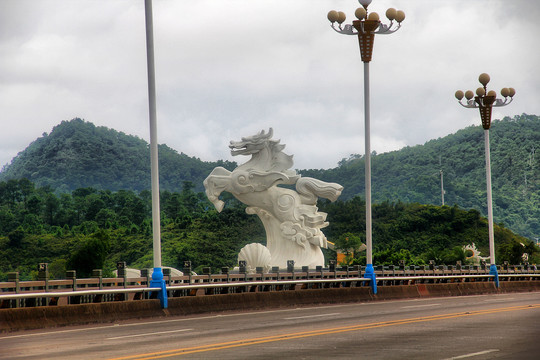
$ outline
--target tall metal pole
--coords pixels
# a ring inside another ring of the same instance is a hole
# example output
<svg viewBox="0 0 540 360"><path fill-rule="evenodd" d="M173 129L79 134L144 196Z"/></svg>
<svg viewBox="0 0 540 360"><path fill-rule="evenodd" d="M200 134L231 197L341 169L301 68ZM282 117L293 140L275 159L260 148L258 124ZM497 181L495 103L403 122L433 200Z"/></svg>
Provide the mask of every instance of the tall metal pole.
<svg viewBox="0 0 540 360"><path fill-rule="evenodd" d="M440 176L441 188L441 202L443 207L445 204L444 193L445 195L443 179L443 175L442 162L441 155L439 155Z"/></svg>
<svg viewBox="0 0 540 360"><path fill-rule="evenodd" d="M443 175L443 171L441 168L440 172L441 186L441 196L442 206L446 205L445 204L444 194L445 194L444 190Z"/></svg>
<svg viewBox="0 0 540 360"><path fill-rule="evenodd" d="M366 244L367 248L366 253L366 265L373 267L372 254L372 225L371 194L371 157L370 134L370 101L369 66L369 62L364 62L364 97L365 119L365 184L366 218Z"/></svg>
<svg viewBox="0 0 540 360"><path fill-rule="evenodd" d="M167 308L167 294L161 266L160 223L159 184L158 154L156 110L155 71L154 57L153 24L152 0L145 0L146 39L147 51L148 94L149 100L150 141L151 157L151 182L152 204L153 249L153 256L154 270L152 276L152 280L149 287L160 287L161 289L159 296L163 308Z"/></svg>
<svg viewBox="0 0 540 360"><path fill-rule="evenodd" d="M369 61L364 61L364 91L365 125L365 195L366 239L366 268L364 277L371 279L371 283L370 284L375 294L377 293L377 283L376 276L373 264L372 253L372 225L371 174L371 156L370 133L370 97L369 74Z"/></svg>
<svg viewBox="0 0 540 360"><path fill-rule="evenodd" d="M148 86L149 108L150 132L151 166L152 213L153 227L153 253L154 267L161 268L160 230L160 216L159 193L159 180L158 157L157 128L155 81L154 48L153 41L153 27L152 0L145 0L146 26L147 56Z"/></svg>
<svg viewBox="0 0 540 360"><path fill-rule="evenodd" d="M486 173L487 199L488 217L488 233L489 237L490 257L490 264L495 264L494 230L493 220L492 197L491 173L490 154L489 129L484 129L485 141L485 151Z"/></svg>

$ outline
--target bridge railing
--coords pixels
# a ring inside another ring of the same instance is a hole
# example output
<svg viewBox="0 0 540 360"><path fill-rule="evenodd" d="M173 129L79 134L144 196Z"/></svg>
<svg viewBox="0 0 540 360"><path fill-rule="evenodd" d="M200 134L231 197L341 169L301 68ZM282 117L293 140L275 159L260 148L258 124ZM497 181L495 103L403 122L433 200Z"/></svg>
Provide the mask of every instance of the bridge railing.
<svg viewBox="0 0 540 360"><path fill-rule="evenodd" d="M344 268L320 269L315 271L295 272L276 271L272 273L257 273L253 274L235 273L175 276L166 276L168 297L194 296L248 292L259 292L347 287L370 286L370 279L362 277L364 269L348 267ZM150 280L147 276L135 278L102 278L26 281L10 281L0 283L0 307L5 308L45 306L148 299L155 297L160 289L147 287ZM459 269L455 267L403 267L381 266L376 268L377 286L408 285L430 283L445 283L483 281L493 281L493 276L489 274L489 270L478 267L463 267ZM540 270L524 269L517 266L499 270L499 281L507 281L540 280Z"/></svg>

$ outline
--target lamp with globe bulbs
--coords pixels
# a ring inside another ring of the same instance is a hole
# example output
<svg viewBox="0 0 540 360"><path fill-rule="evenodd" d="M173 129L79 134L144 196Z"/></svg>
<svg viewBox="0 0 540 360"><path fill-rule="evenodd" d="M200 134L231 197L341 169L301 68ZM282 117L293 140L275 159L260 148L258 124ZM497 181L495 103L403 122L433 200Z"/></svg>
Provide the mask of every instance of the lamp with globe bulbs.
<svg viewBox="0 0 540 360"><path fill-rule="evenodd" d="M376 280L372 260L372 227L371 192L371 156L370 133L370 102L369 79L369 64L372 58L374 40L376 34L384 35L396 32L405 18L405 12L390 7L386 12L386 16L390 22L387 24L381 23L379 15L375 12L368 13L368 7L373 0L358 0L362 6L356 9L355 14L357 20L352 21L352 24L344 24L346 17L344 12L332 10L328 13L327 18L331 22L331 26L336 32L346 35L357 35L361 54L361 59L364 64L364 97L365 119L365 189L366 211L366 268L365 277L371 279L370 283L374 293L377 292Z"/></svg>
<svg viewBox="0 0 540 360"><path fill-rule="evenodd" d="M463 107L470 108L479 108L484 133L486 173L487 196L488 218L488 230L490 254L490 275L494 276L497 288L499 283L497 268L495 262L494 232L493 223L492 196L491 173L490 155L489 134L489 130L491 126L492 107L498 107L505 106L511 103L516 92L513 88L502 88L501 93L503 99L497 98L497 93L493 90L487 91L487 85L490 80L490 76L486 73L482 73L479 77L479 82L483 85L476 90L476 97L471 89L464 92L460 90L456 91L455 97Z"/></svg>

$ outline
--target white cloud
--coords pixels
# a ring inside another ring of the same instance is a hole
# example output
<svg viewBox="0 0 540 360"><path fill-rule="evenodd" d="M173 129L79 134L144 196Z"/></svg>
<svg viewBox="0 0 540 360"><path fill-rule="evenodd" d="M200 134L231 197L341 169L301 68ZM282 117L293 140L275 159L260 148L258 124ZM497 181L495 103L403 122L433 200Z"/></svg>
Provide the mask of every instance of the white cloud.
<svg viewBox="0 0 540 360"><path fill-rule="evenodd" d="M230 159L228 141L272 127L277 138L287 145L286 151L294 156L296 168L329 168L350 153L364 153L363 94L363 70L356 38L337 34L330 27L325 14L332 9L343 10L351 18L358 3L353 0L271 0L153 0L158 112L158 140L177 150L204 160ZM453 96L456 89L476 89L478 74L488 72L491 76L490 89L513 86L518 92L512 105L494 110L494 118L525 113L540 114L537 34L540 5L535 1L468 0L375 0L369 8L383 15L388 6L403 9L407 16L402 28L393 35L376 37L373 60L370 64L372 137L372 149L379 153L425 142L479 122L478 112L458 106ZM144 12L143 1L113 0L3 0L0 4L0 119L4 130L0 134L0 164L6 163L33 140L62 121L76 117L148 139L148 117Z"/></svg>

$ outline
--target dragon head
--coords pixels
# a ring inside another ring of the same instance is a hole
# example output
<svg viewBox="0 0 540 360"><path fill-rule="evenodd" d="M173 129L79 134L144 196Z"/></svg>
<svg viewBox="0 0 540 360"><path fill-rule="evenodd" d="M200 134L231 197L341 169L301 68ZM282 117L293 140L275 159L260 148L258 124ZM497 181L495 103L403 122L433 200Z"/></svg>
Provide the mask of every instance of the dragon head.
<svg viewBox="0 0 540 360"><path fill-rule="evenodd" d="M239 141L231 141L229 147L233 156L242 155L252 155L252 157L247 163L240 166L239 169L244 168L254 168L264 171L284 171L292 167L293 163L292 156L281 152L285 148L285 144L280 144L280 140L272 140L273 130L271 127L267 133L263 130L253 136L244 137Z"/></svg>
<svg viewBox="0 0 540 360"><path fill-rule="evenodd" d="M246 137L242 137L241 141L230 141L229 147L233 156L242 155L251 155L256 153L268 146L268 144L273 142L277 144L280 140L271 140L273 134L273 130L271 127L267 133L263 130L258 133L258 134Z"/></svg>

